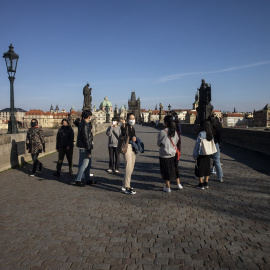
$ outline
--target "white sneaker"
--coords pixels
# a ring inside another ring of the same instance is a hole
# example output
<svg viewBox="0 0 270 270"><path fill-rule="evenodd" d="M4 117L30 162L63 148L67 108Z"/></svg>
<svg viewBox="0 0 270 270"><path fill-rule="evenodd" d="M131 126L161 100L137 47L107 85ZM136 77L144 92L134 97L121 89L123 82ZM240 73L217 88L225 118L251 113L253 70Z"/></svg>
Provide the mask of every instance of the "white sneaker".
<svg viewBox="0 0 270 270"><path fill-rule="evenodd" d="M170 193L171 191L171 189L166 187L163 187L163 191L166 192Z"/></svg>
<svg viewBox="0 0 270 270"><path fill-rule="evenodd" d="M110 169L108 169L107 172L111 173L113 171Z"/></svg>
<svg viewBox="0 0 270 270"><path fill-rule="evenodd" d="M115 170L115 173L119 173L119 171L117 170Z"/></svg>
<svg viewBox="0 0 270 270"><path fill-rule="evenodd" d="M223 179L221 178L218 180L221 182L223 182Z"/></svg>
<svg viewBox="0 0 270 270"><path fill-rule="evenodd" d="M178 186L178 189L183 189L183 186L180 184L176 185Z"/></svg>
<svg viewBox="0 0 270 270"><path fill-rule="evenodd" d="M126 189L123 185L121 188L121 191L125 192L126 190Z"/></svg>
<svg viewBox="0 0 270 270"><path fill-rule="evenodd" d="M90 173L90 177L93 177L93 175L94 174Z"/></svg>

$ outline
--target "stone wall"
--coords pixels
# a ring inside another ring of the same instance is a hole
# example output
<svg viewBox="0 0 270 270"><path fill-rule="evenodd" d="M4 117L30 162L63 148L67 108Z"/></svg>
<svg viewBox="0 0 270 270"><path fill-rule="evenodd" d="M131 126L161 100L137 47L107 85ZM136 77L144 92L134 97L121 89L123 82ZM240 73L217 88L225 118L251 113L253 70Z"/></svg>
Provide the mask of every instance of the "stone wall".
<svg viewBox="0 0 270 270"><path fill-rule="evenodd" d="M222 137L223 142L235 145L241 147L260 152L266 154L266 155L270 155L270 132L268 131L251 129L251 128L242 129L232 128L223 128ZM198 126L195 125L183 124L181 126L182 130L182 134L183 133L193 134L196 135L198 130Z"/></svg>
<svg viewBox="0 0 270 270"><path fill-rule="evenodd" d="M0 172L8 169L13 168L21 164L26 162L31 161L31 154L28 153L25 147L26 132L16 134L4 134L0 135ZM40 157L56 152L56 139L57 129L44 129L44 133L46 146L46 152L40 154ZM99 133L104 132L110 124L103 124L99 125L94 125L93 130L93 134L95 135ZM75 135L75 140L77 137L77 128L73 128Z"/></svg>

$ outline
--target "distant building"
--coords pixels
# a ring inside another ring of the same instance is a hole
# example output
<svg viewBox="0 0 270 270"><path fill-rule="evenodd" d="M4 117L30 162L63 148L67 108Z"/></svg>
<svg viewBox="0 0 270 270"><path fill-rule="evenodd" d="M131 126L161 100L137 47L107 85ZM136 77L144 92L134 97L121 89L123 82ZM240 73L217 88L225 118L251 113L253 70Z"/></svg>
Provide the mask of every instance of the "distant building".
<svg viewBox="0 0 270 270"><path fill-rule="evenodd" d="M8 129L8 120L4 120L0 119L0 130L2 129L6 130L4 129Z"/></svg>
<svg viewBox="0 0 270 270"><path fill-rule="evenodd" d="M96 124L101 124L106 123L106 112L102 110L97 110L99 111L94 111L92 112L93 116L95 119ZM112 117L112 113L110 113L110 121Z"/></svg>
<svg viewBox="0 0 270 270"><path fill-rule="evenodd" d="M127 118L127 110L126 105L122 106L121 106L118 112L120 118L125 119Z"/></svg>
<svg viewBox="0 0 270 270"><path fill-rule="evenodd" d="M212 113L213 114L220 119L222 118L222 112L219 110L213 110Z"/></svg>
<svg viewBox="0 0 270 270"><path fill-rule="evenodd" d="M144 109L139 110L141 111L141 116L140 117L142 122L147 123L149 120L149 110L147 111Z"/></svg>
<svg viewBox="0 0 270 270"><path fill-rule="evenodd" d="M243 114L239 113L227 113L223 114L223 126L226 127L246 126L246 122Z"/></svg>
<svg viewBox="0 0 270 270"><path fill-rule="evenodd" d="M135 115L135 119L137 123L140 121L140 111L141 109L140 98L136 99L136 95L135 92L132 92L131 94L131 98L132 99L128 100L128 113L133 113Z"/></svg>
<svg viewBox="0 0 270 270"><path fill-rule="evenodd" d="M26 111L20 108L14 108L14 113L17 123L18 121L19 127L22 127L24 124L24 118ZM10 120L10 108L7 108L0 110L0 119L4 121L4 122L1 123L5 123Z"/></svg>
<svg viewBox="0 0 270 270"><path fill-rule="evenodd" d="M74 120L79 117L81 113L76 112L74 108L75 107L71 107L70 112L66 112L65 110L61 110L61 112L59 112L59 108L57 104L55 110L53 108L51 104L50 110L46 112L42 111L43 110L32 109L25 113L24 120L24 126L26 127L30 127L31 120L35 117L38 121L39 125L40 126L44 128L57 128L61 126L61 123L63 119L68 119L70 120L70 124L72 125Z"/></svg>
<svg viewBox="0 0 270 270"><path fill-rule="evenodd" d="M184 123L186 122L186 118L188 111L191 111L188 109L173 109L174 112L175 110L176 114L177 112L178 118L180 121L180 123Z"/></svg>
<svg viewBox="0 0 270 270"><path fill-rule="evenodd" d="M197 111L195 110L189 110L186 115L185 119L185 123L190 124L194 124L196 120L197 115Z"/></svg>
<svg viewBox="0 0 270 270"><path fill-rule="evenodd" d="M150 117L149 121L150 120L149 122L154 121L155 123L158 119L159 122L159 110L153 110L152 112L151 110Z"/></svg>
<svg viewBox="0 0 270 270"><path fill-rule="evenodd" d="M262 110L256 111L254 110L253 114L254 122L254 126L257 127L270 127L270 108L268 104L266 104L266 105Z"/></svg>

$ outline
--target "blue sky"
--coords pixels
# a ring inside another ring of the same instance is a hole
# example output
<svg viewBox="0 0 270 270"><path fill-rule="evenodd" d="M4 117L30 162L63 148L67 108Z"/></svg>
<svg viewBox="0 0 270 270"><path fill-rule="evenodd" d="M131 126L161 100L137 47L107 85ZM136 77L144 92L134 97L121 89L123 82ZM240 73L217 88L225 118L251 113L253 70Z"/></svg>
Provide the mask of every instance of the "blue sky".
<svg viewBox="0 0 270 270"><path fill-rule="evenodd" d="M98 106L106 95L115 106L125 105L133 90L141 100L142 108L151 109L161 102L165 110L169 104L174 108L188 109L192 107L196 91L200 86L202 78L212 85L212 103L215 109L232 111L234 107L239 111L250 111L260 109L270 102L270 0L224 0L156 1L88 0L47 0L41 1L15 0L13 1L1 1L0 34L0 49L1 55L8 50L10 42L19 56L15 85L15 107L49 110L50 105L58 104L60 109L69 110L72 105L77 110L82 109L83 99L82 90L87 81L92 87L93 104ZM0 109L8 107L10 101L9 82L3 57L0 58Z"/></svg>

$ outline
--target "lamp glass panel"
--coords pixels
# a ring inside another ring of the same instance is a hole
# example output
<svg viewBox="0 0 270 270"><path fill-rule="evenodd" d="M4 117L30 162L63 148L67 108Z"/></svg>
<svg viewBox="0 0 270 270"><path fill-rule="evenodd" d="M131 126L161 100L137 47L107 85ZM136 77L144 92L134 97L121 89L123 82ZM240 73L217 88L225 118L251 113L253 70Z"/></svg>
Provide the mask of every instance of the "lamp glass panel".
<svg viewBox="0 0 270 270"><path fill-rule="evenodd" d="M17 62L18 59L13 59L12 62L12 69L15 73L16 72Z"/></svg>
<svg viewBox="0 0 270 270"><path fill-rule="evenodd" d="M9 58L5 58L7 68L8 72L11 68L11 59Z"/></svg>

